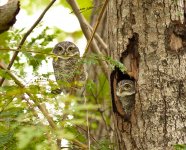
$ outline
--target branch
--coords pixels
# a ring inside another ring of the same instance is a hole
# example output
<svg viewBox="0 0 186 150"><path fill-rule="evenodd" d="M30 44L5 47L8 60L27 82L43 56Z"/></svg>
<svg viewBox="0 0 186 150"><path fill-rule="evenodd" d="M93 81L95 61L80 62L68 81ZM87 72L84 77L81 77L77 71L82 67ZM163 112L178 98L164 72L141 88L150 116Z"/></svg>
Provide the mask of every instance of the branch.
<svg viewBox="0 0 186 150"><path fill-rule="evenodd" d="M48 55L50 57L55 58L59 58L66 59L69 57L65 56L60 56L53 53L45 53L38 51L34 51L28 50L24 51L26 50L15 49L5 48L0 48L0 51L12 51L26 53L32 53L44 55Z"/></svg>
<svg viewBox="0 0 186 150"><path fill-rule="evenodd" d="M81 126L79 125L75 125L75 127L82 131L86 134L88 131ZM91 139L95 142L98 143L98 142L91 133L90 135Z"/></svg>
<svg viewBox="0 0 186 150"><path fill-rule="evenodd" d="M67 0L67 1L72 8L74 13L78 19L81 27L82 31L84 34L87 40L88 41L91 37L91 32L90 32L88 24L86 20L79 10L80 10L76 1L74 0ZM96 43L95 40L92 40L91 46L92 48L95 52L96 53L101 57L103 57L103 55L99 49L99 48ZM104 61L98 60L102 68L105 75L108 76L109 69L107 63ZM86 51L83 56L84 58L86 54Z"/></svg>
<svg viewBox="0 0 186 150"><path fill-rule="evenodd" d="M18 49L6 48L0 48L0 51L9 51L7 52L12 51L26 53L32 53L36 54L47 55L51 57L64 58L53 53L44 53L39 51L25 50L27 51Z"/></svg>
<svg viewBox="0 0 186 150"><path fill-rule="evenodd" d="M96 31L94 37L106 51L107 49L108 51L108 46L99 35ZM93 28L88 24L87 25L91 31L92 32L93 32Z"/></svg>
<svg viewBox="0 0 186 150"><path fill-rule="evenodd" d="M27 38L33 30L39 23L42 19L46 13L56 0L52 0L42 13L36 21L31 27L25 34L20 43L19 44L18 48L17 49L17 50L21 49L21 48L26 40ZM13 56L7 68L9 70L10 70L19 52L17 51L16 51ZM5 79L6 78L2 78L0 81L0 85L1 87L3 83Z"/></svg>
<svg viewBox="0 0 186 150"><path fill-rule="evenodd" d="M93 29L93 33L92 33L91 37L87 43L85 50L85 54L87 52L89 48L95 34L97 29L102 17L105 10L108 2L110 0L105 0L104 4L99 15L95 25Z"/></svg>
<svg viewBox="0 0 186 150"><path fill-rule="evenodd" d="M43 104L39 104L39 102L38 102L36 97L28 92L27 93L26 87L16 76L0 64L0 69L4 70L14 81L18 86L26 90L25 91L25 92L36 105L38 108L46 118L49 124L52 128L53 130L57 130L58 129L53 119L49 114L47 110L45 105ZM85 150L87 150L87 146L84 144L75 139L72 139L72 142L76 145L80 147ZM58 144L60 140L58 138L57 142L58 140Z"/></svg>
<svg viewBox="0 0 186 150"><path fill-rule="evenodd" d="M25 93L30 97L37 106L39 109L43 114L46 118L50 125L53 129L56 129L56 126L53 120L49 115L47 110L45 106L39 104L35 97L33 95L26 91ZM26 86L13 74L8 70L5 68L0 64L0 68L4 70L14 81L18 86L24 89L26 89Z"/></svg>
<svg viewBox="0 0 186 150"><path fill-rule="evenodd" d="M28 98L26 98L24 94L22 96L22 100L25 100L29 108L32 112L35 117L38 118L39 118L39 117L37 113L34 109L34 107L31 102L30 102Z"/></svg>

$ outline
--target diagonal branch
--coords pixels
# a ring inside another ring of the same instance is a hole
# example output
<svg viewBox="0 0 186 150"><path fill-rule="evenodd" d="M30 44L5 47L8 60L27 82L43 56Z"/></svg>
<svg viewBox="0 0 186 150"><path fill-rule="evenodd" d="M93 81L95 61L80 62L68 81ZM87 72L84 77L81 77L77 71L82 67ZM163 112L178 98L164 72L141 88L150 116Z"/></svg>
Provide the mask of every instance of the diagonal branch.
<svg viewBox="0 0 186 150"><path fill-rule="evenodd" d="M67 0L67 1L73 10L73 11L78 19L83 33L84 33L85 37L86 37L87 41L91 38L91 32L89 28L90 24L89 26L88 23L84 17L79 10L80 10L78 5L76 1L77 0ZM99 55L101 57L103 57L103 55L99 49L98 45L96 44L95 40L92 40L91 46L95 53ZM100 60L98 60L102 68L105 75L108 76L109 70L109 68L106 62L99 59ZM83 57L85 57L86 53L85 52Z"/></svg>
<svg viewBox="0 0 186 150"><path fill-rule="evenodd" d="M56 129L56 126L54 122L50 116L49 115L47 110L45 106L39 104L35 97L33 95L26 91L25 93L31 98L29 99L32 99L35 104L36 104L39 109L43 114L46 118L50 125L53 129ZM6 72L14 81L18 86L24 89L27 87L13 74L8 70L5 68L0 64L0 68Z"/></svg>
<svg viewBox="0 0 186 150"><path fill-rule="evenodd" d="M39 23L42 19L51 6L53 5L56 0L52 0L42 13L36 21L31 27L25 34L20 43L19 44L18 48L17 49L17 50L21 49L23 45L27 38L33 30ZM10 70L19 52L17 51L16 51L13 56L7 68L9 70ZM0 81L0 85L1 87L3 83L5 79L5 78L2 78Z"/></svg>
<svg viewBox="0 0 186 150"><path fill-rule="evenodd" d="M45 105L44 104L40 104L37 100L37 98L26 90L25 91L27 92L25 92L35 104L45 117L47 120L49 124L53 130L57 130L58 128L55 123L53 119L49 114L47 110ZM0 69L4 70L14 81L19 87L26 89L26 86L12 73L0 64ZM85 150L87 150L87 146L84 144L75 139L72 139L72 142L76 145L80 147ZM58 138L57 142L58 140L58 144L60 140Z"/></svg>
<svg viewBox="0 0 186 150"><path fill-rule="evenodd" d="M3 51L7 52L12 51L17 52L28 53L32 53L37 54L46 55L50 57L64 58L64 57L56 55L52 53L46 53L39 51L25 50L16 49L6 48L0 48L0 51L4 52Z"/></svg>
<svg viewBox="0 0 186 150"><path fill-rule="evenodd" d="M85 54L87 52L89 48L95 34L99 24L101 20L105 10L108 2L110 0L105 0L104 4L99 15L95 25L93 29L93 32L90 39L88 40L85 50Z"/></svg>
<svg viewBox="0 0 186 150"><path fill-rule="evenodd" d="M104 48L106 50L108 50L108 46L99 35L99 34L95 32L94 38L99 42L103 49ZM93 31L93 27L92 29L91 25L87 24L89 28L91 31L92 33Z"/></svg>

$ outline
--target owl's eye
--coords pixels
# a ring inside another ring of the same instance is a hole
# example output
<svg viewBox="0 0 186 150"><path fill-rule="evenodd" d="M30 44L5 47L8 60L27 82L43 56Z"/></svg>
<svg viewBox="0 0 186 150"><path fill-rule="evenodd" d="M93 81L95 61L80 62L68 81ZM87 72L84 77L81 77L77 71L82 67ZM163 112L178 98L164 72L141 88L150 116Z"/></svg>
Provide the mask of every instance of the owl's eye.
<svg viewBox="0 0 186 150"><path fill-rule="evenodd" d="M67 48L67 52L68 50L70 52L75 50L75 47L74 46L70 46Z"/></svg>
<svg viewBox="0 0 186 150"><path fill-rule="evenodd" d="M62 51L64 49L60 46L58 46L57 49L58 51Z"/></svg>
<svg viewBox="0 0 186 150"><path fill-rule="evenodd" d="M69 51L73 50L73 47L69 47L68 50L71 50Z"/></svg>

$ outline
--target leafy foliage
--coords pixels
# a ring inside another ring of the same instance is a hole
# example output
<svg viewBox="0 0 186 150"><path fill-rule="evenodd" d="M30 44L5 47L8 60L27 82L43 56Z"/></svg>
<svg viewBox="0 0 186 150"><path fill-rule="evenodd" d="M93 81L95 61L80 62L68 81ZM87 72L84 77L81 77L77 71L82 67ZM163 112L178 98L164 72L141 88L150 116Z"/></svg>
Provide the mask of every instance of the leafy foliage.
<svg viewBox="0 0 186 150"><path fill-rule="evenodd" d="M177 150L186 150L186 145L184 144L176 144L175 146L174 144L174 149Z"/></svg>
<svg viewBox="0 0 186 150"><path fill-rule="evenodd" d="M103 139L99 141L96 146L93 146L93 149L96 150L112 150L115 148L112 146L115 146L111 143L110 142L108 139Z"/></svg>
<svg viewBox="0 0 186 150"><path fill-rule="evenodd" d="M18 150L22 149L24 150L57 149L56 142L57 137L68 141L64 146L73 147L75 146L71 142L73 138L85 144L90 140L92 144L91 147L94 149L109 149L112 144L105 138L98 142L94 139L94 135L100 127L100 123L108 127L110 120L109 114L110 110L110 106L109 83L106 77L101 72L98 76L97 80L88 80L86 86L86 98L70 95L57 95L51 93L52 89L59 88L53 78L53 72L42 72L42 70L48 70L44 64L51 63L51 58L55 57L51 54L52 48L51 44L54 39L59 41L63 40L68 36L72 36L75 40L78 39L82 36L82 31L77 31L70 33L66 33L56 28L52 29L48 27L43 27L41 23L38 28L41 30L32 33L19 51L20 51L11 71L25 86L24 88L16 85L12 79L4 70L0 69L0 76L6 78L6 84L0 87L0 149ZM0 59L3 63L5 67L9 62L14 52L17 48L26 31L23 29L18 29L12 28L12 29L0 35L0 49L7 49L1 51ZM117 62L107 58L101 58L96 55L91 55L81 62L87 65L97 65L99 58L113 66L118 64ZM28 13L32 14L39 3L40 7L42 7L48 3L48 1L42 1L42 3L35 1L22 1L22 8L25 8ZM89 19L93 7L92 5L92 1L85 1L79 0L78 2L80 5L82 13ZM58 129L54 130L51 128L45 117L38 108L38 104L46 106L48 113L53 119ZM92 135L91 139L86 138L89 131ZM64 1L59 2L67 6Z"/></svg>
<svg viewBox="0 0 186 150"><path fill-rule="evenodd" d="M89 20L91 13L93 7L92 0L85 0L87 1L83 0L77 0L77 2L80 8L80 11L84 16L87 20ZM70 9L71 9L71 8L66 1L62 0L59 2L64 6Z"/></svg>

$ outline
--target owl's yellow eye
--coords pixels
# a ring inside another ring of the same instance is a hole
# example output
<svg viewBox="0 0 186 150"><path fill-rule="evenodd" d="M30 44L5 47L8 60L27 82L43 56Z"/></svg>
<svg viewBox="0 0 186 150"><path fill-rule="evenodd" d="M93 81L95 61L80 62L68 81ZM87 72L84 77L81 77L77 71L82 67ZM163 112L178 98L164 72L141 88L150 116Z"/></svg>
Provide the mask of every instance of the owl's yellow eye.
<svg viewBox="0 0 186 150"><path fill-rule="evenodd" d="M69 47L68 50L71 50L69 51L73 50L73 47Z"/></svg>
<svg viewBox="0 0 186 150"><path fill-rule="evenodd" d="M73 46L70 46L66 49L70 52L75 50L75 47Z"/></svg>
<svg viewBox="0 0 186 150"><path fill-rule="evenodd" d="M58 46L57 49L58 51L62 51L64 49L60 46Z"/></svg>

